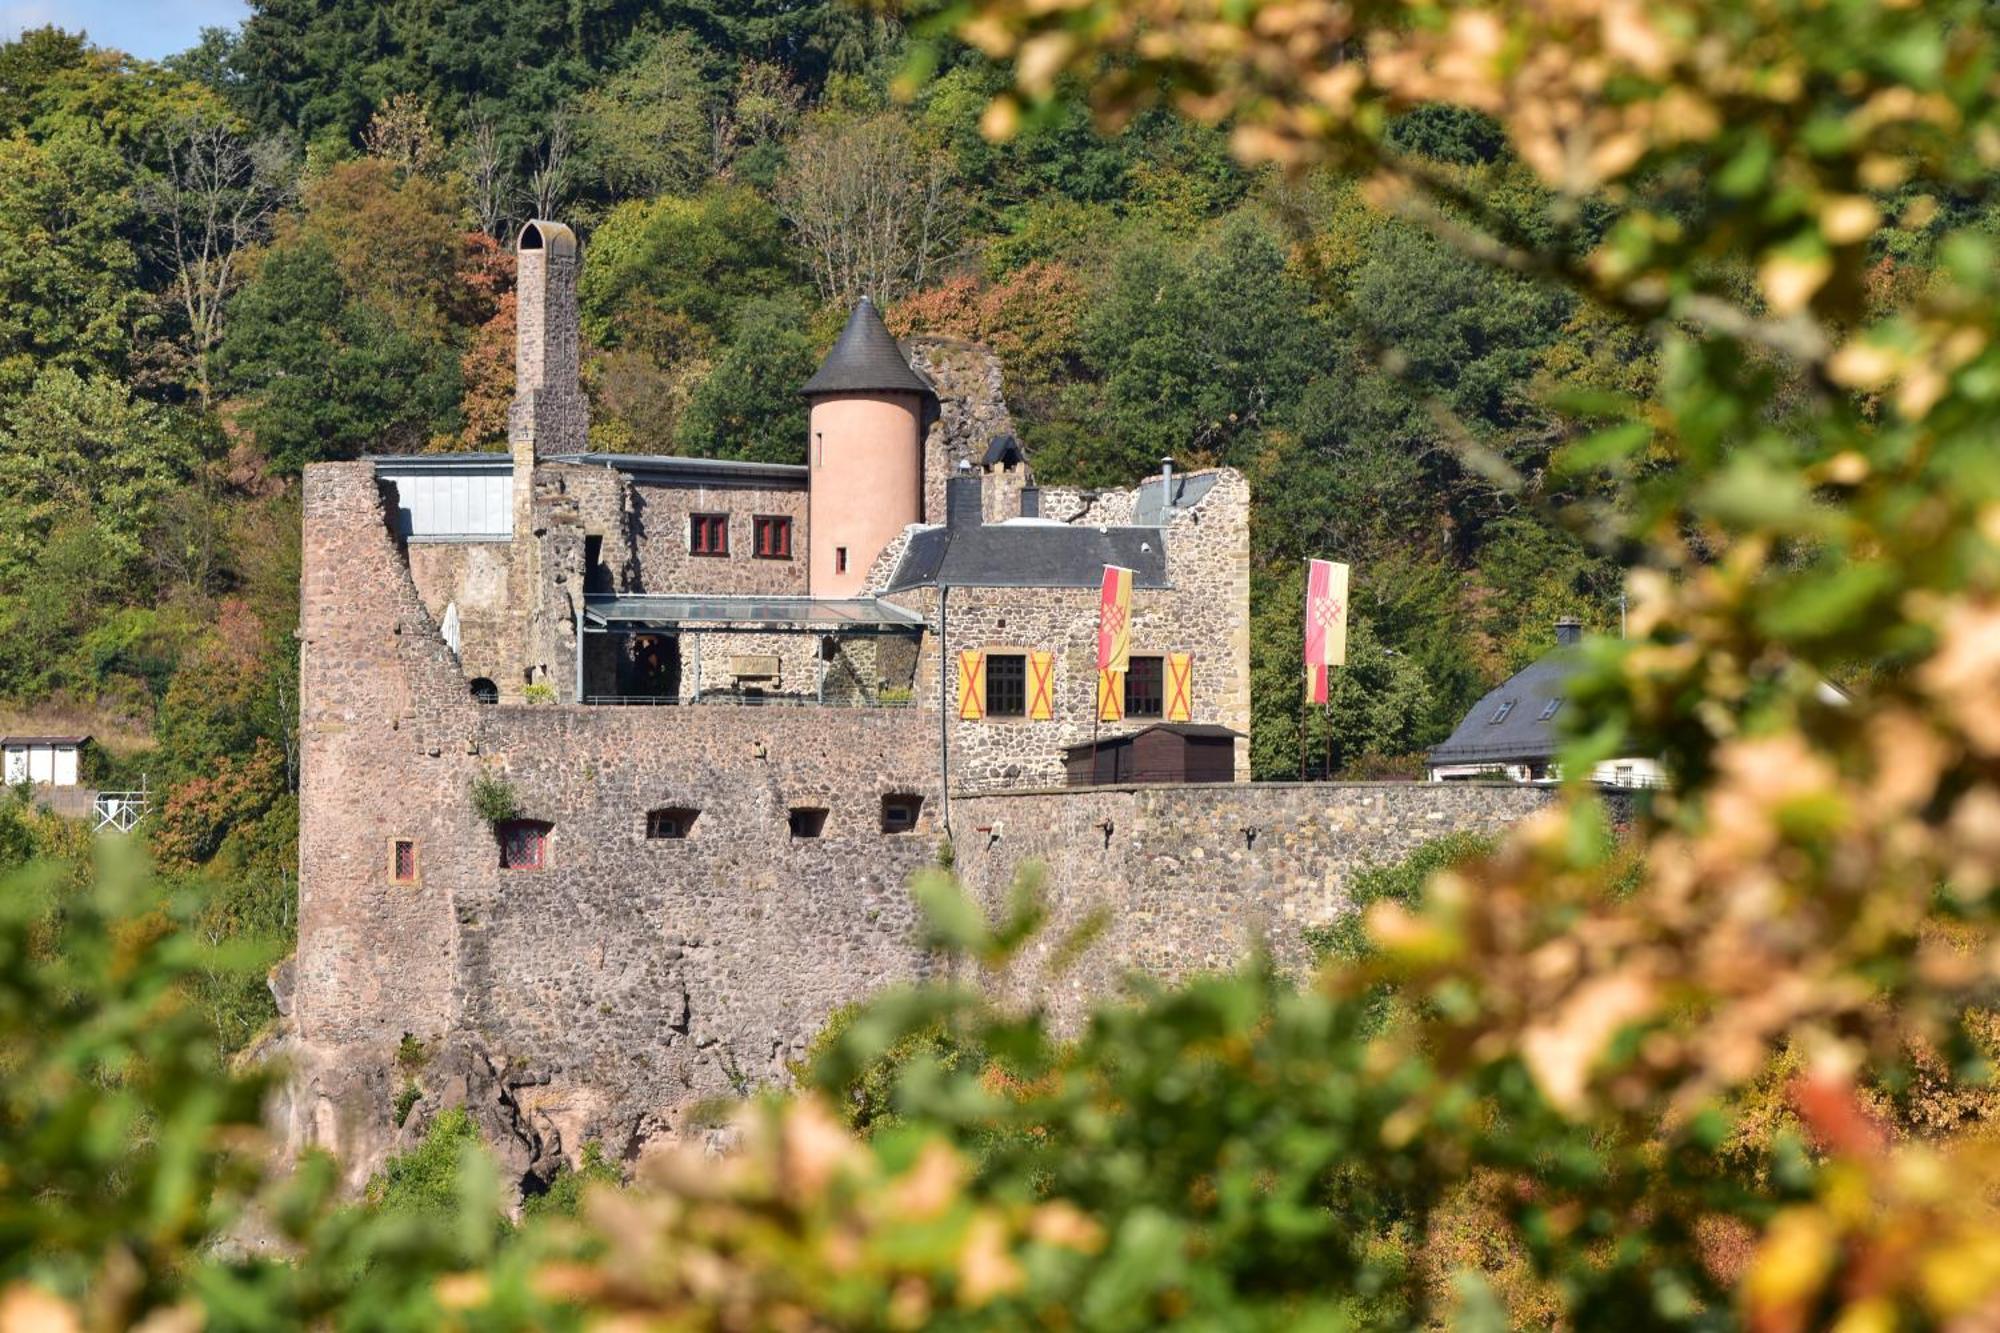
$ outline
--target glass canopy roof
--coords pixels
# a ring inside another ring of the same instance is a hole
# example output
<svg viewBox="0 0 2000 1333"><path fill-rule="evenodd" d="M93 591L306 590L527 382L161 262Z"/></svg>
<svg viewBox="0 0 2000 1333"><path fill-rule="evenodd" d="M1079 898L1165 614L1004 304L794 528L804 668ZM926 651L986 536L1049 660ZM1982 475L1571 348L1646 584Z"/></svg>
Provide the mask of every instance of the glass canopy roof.
<svg viewBox="0 0 2000 1333"><path fill-rule="evenodd" d="M806 597L749 597L654 595L593 595L585 597L585 629L642 629L694 624L735 625L822 630L862 628L915 630L922 627L925 619L917 613L873 598L821 599Z"/></svg>

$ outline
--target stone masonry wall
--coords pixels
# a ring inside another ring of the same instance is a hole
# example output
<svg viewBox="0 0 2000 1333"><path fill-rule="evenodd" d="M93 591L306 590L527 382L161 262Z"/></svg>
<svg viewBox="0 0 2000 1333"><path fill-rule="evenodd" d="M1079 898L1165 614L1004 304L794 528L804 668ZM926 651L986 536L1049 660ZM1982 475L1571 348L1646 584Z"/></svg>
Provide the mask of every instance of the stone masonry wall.
<svg viewBox="0 0 2000 1333"><path fill-rule="evenodd" d="M1115 992L1120 977L1134 971L1170 980L1233 965L1261 946L1283 967L1296 970L1310 961L1303 930L1332 921L1346 909L1346 882L1356 869L1400 860L1422 844L1452 831L1499 832L1551 802L1546 789L1478 784L1239 784L1041 791L954 798L951 810L958 874L990 911L998 910L1022 862L1041 861L1052 911L1048 929L998 988L1013 999L1047 1002L1063 1022L1079 1018L1090 998ZM1106 930L1071 970L1056 978L1042 968L1061 937L1102 908Z"/></svg>
<svg viewBox="0 0 2000 1333"><path fill-rule="evenodd" d="M689 1106L775 1075L835 1006L928 966L913 942L908 877L936 857L936 776L929 721L908 709L483 707L473 703L391 533L370 465L316 465L306 473L302 621L303 740L300 941L290 1006L298 1045L289 1137L342 1151L352 1180L363 1179L393 1146L394 1050L406 1032L435 1046L468 1043L492 1063L541 1141L574 1154L587 1137L622 1147L680 1127ZM473 812L469 789L482 771L509 782L525 816L553 824L548 869L503 872L494 833ZM646 811L671 806L702 811L687 840L647 840ZM923 795L927 816L914 833L880 831L883 796ZM828 811L824 837L792 840L786 812L795 805ZM418 880L394 882L391 847L404 837L417 843Z"/></svg>
<svg viewBox="0 0 2000 1333"><path fill-rule="evenodd" d="M638 556L637 589L648 592L732 595L804 595L807 590L807 508L804 488L662 485L641 479L631 483L635 499L633 537ZM696 512L729 514L729 555L722 557L694 556L689 552L689 516ZM759 558L754 551L754 516L783 516L792 519L792 555L787 559Z"/></svg>
<svg viewBox="0 0 2000 1333"><path fill-rule="evenodd" d="M951 588L946 609L947 645L943 679L950 730L950 780L954 792L1061 785L1065 781L1063 747L1091 740L1096 700L1097 588ZM1168 589L1133 589L1131 650L1134 655L1192 654L1191 722L1225 725L1247 736L1250 721L1248 487L1240 473L1224 469L1200 504L1175 513L1166 529ZM1052 720L1013 718L957 719L954 696L957 653L974 649L990 652L1052 651L1056 656ZM940 682L935 632L926 635L918 667L918 706L935 720ZM937 594L929 590L894 597L937 625ZM1101 724L1100 738L1127 734L1158 718ZM1248 780L1248 741L1236 743L1238 779Z"/></svg>
<svg viewBox="0 0 2000 1333"><path fill-rule="evenodd" d="M461 662L467 679L484 677L498 682L518 678L519 625L508 600L513 547L509 542L420 542L408 543L407 552L411 573L425 609L434 620L442 623L447 607L455 604L459 612Z"/></svg>
<svg viewBox="0 0 2000 1333"><path fill-rule="evenodd" d="M918 337L901 344L911 366L931 378L939 397L939 419L932 426L925 440L923 513L926 523L943 522L945 485L962 460L977 468L993 435L1017 433L1005 401L1002 367L996 353L978 344L945 337Z"/></svg>

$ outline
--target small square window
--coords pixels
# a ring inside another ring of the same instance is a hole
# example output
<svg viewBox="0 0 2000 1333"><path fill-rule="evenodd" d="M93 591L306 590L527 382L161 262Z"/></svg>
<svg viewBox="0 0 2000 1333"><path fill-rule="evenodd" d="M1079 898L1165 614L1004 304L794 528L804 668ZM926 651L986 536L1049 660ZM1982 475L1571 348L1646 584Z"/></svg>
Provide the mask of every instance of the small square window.
<svg viewBox="0 0 2000 1333"><path fill-rule="evenodd" d="M1538 716L1538 720L1547 721L1554 717L1564 701L1559 697L1547 701Z"/></svg>
<svg viewBox="0 0 2000 1333"><path fill-rule="evenodd" d="M1491 716L1489 724L1496 725L1506 720L1516 706L1516 700L1509 699L1502 702Z"/></svg>
<svg viewBox="0 0 2000 1333"><path fill-rule="evenodd" d="M728 552L728 514L690 514L689 547L691 554L705 556L726 556Z"/></svg>
<svg viewBox="0 0 2000 1333"><path fill-rule="evenodd" d="M794 838L818 838L823 834L828 812L825 808L799 807L790 809L788 819L790 836Z"/></svg>
<svg viewBox="0 0 2000 1333"><path fill-rule="evenodd" d="M919 794L894 794L883 797L881 808L881 828L884 833L902 833L915 830L924 800Z"/></svg>
<svg viewBox="0 0 2000 1333"><path fill-rule="evenodd" d="M758 559L790 559L792 554L791 540L792 519L782 516L755 516L753 520L754 552Z"/></svg>
<svg viewBox="0 0 2000 1333"><path fill-rule="evenodd" d="M1026 711L1026 657L1020 654L993 654L986 658L987 715L997 717L1023 717Z"/></svg>
<svg viewBox="0 0 2000 1333"><path fill-rule="evenodd" d="M521 870L539 870L547 867L549 834L552 826L541 821L525 820L509 820L495 827L500 849L500 865L502 869Z"/></svg>
<svg viewBox="0 0 2000 1333"><path fill-rule="evenodd" d="M1156 656L1131 656L1129 660L1124 686L1125 700L1125 716L1129 718L1157 718L1163 715L1163 658Z"/></svg>
<svg viewBox="0 0 2000 1333"><path fill-rule="evenodd" d="M396 882L409 883L416 882L418 878L418 869L416 845L415 841L410 839L394 839L392 846L392 875Z"/></svg>
<svg viewBox="0 0 2000 1333"><path fill-rule="evenodd" d="M649 811L647 815L646 836L648 840L683 840L690 836L692 827L698 812L688 808L666 808Z"/></svg>

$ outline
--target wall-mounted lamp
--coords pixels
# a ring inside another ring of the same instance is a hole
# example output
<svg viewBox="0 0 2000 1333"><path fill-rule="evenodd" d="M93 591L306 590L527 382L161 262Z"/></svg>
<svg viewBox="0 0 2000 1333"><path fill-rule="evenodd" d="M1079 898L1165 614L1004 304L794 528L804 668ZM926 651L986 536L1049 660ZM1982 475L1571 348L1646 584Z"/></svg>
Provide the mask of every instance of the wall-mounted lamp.
<svg viewBox="0 0 2000 1333"><path fill-rule="evenodd" d="M1107 817L1093 826L1103 834L1105 848L1108 849L1114 832L1114 825L1111 819Z"/></svg>
<svg viewBox="0 0 2000 1333"><path fill-rule="evenodd" d="M1245 839L1246 850L1253 848L1255 840L1260 830L1253 826L1246 826L1240 830Z"/></svg>

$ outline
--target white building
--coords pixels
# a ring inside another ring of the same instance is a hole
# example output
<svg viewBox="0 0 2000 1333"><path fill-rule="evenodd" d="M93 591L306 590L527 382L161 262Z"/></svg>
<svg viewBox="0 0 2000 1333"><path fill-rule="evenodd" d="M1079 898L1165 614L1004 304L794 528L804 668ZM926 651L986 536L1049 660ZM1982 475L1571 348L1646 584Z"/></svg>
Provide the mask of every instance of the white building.
<svg viewBox="0 0 2000 1333"><path fill-rule="evenodd" d="M90 738L82 735L62 736L24 736L0 736L0 773L8 786L24 782L55 787L74 787L79 785L81 751Z"/></svg>

